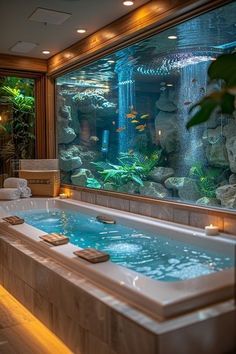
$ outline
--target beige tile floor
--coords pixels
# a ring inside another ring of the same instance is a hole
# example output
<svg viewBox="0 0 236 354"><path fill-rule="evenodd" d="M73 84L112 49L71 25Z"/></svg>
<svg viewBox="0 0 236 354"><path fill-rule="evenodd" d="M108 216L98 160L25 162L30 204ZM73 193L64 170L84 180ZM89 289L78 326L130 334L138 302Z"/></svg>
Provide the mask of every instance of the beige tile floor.
<svg viewBox="0 0 236 354"><path fill-rule="evenodd" d="M72 352L51 332L38 320L24 307L2 287L0 285L0 354L71 354Z"/></svg>

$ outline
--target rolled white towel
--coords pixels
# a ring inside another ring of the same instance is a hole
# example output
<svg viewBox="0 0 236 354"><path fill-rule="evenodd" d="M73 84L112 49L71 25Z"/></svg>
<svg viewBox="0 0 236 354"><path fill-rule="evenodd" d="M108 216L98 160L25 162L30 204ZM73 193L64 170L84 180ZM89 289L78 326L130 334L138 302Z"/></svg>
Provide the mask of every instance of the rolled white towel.
<svg viewBox="0 0 236 354"><path fill-rule="evenodd" d="M32 194L30 187L29 189L29 187L25 187L27 188L21 189L21 196L20 194L21 198L28 198L33 195Z"/></svg>
<svg viewBox="0 0 236 354"><path fill-rule="evenodd" d="M1 188L0 191L0 200L12 200L19 199L21 194L21 191L19 189L15 188Z"/></svg>
<svg viewBox="0 0 236 354"><path fill-rule="evenodd" d="M8 178L4 180L4 188L12 188L23 189L27 187L27 180L25 179L20 178L16 178L12 177L13 178Z"/></svg>

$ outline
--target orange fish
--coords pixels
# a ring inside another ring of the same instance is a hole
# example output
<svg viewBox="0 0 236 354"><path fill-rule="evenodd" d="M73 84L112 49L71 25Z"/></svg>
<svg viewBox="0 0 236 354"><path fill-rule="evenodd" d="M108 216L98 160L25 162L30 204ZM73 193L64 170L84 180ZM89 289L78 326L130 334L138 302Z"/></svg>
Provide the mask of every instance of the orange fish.
<svg viewBox="0 0 236 354"><path fill-rule="evenodd" d="M126 114L126 118L132 119L136 117L136 115L132 113L128 113L130 114Z"/></svg>
<svg viewBox="0 0 236 354"><path fill-rule="evenodd" d="M133 110L132 109L131 113L137 115L139 113L137 111Z"/></svg>
<svg viewBox="0 0 236 354"><path fill-rule="evenodd" d="M127 128L123 127L119 127L121 128L117 128L116 131L117 132L119 133L125 130Z"/></svg>
<svg viewBox="0 0 236 354"><path fill-rule="evenodd" d="M140 117L142 119L148 119L149 118L149 114L145 114Z"/></svg>
<svg viewBox="0 0 236 354"><path fill-rule="evenodd" d="M139 125L135 128L139 131L143 131L146 127L146 124L141 124L143 125Z"/></svg>

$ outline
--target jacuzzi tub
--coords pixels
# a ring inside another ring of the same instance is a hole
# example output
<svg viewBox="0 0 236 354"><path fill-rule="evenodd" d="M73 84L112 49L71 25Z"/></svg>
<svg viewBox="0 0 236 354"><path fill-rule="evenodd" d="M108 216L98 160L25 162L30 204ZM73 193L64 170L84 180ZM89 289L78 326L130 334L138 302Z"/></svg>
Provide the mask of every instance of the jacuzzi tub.
<svg viewBox="0 0 236 354"><path fill-rule="evenodd" d="M115 293L139 308L157 318L167 318L217 302L232 298L234 291L234 268L227 269L190 279L169 282L151 279L131 269L126 268L110 261L105 263L91 264L75 257L73 252L79 248L71 243L62 246L50 247L38 237L46 233L28 224L10 226L1 220L0 231L6 231L13 235L18 237L42 251L47 255L56 259L77 272L82 273L85 277ZM176 240L182 241L186 244L191 244L213 252L226 255L234 262L234 251L236 243L233 238L222 235L218 237L207 237L201 230L166 222L161 222L151 218L106 208L72 200L32 198L24 200L2 203L0 210L0 216L11 215L21 211L40 209L48 210L53 209L72 210L87 213L91 218L103 213L113 217L120 224L153 233L158 233Z"/></svg>

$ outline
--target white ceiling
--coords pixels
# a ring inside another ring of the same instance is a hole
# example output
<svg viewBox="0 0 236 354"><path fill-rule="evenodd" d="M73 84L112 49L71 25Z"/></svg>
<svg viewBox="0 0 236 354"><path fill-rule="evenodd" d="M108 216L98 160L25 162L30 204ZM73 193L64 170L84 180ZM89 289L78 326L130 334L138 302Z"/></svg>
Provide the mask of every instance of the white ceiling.
<svg viewBox="0 0 236 354"><path fill-rule="evenodd" d="M113 21L124 15L143 4L148 2L148 0L135 0L135 6L128 7L123 5L121 0L0 0L0 12L1 16L0 25L0 53L19 55L17 53L13 53L9 50L16 42L21 41L37 43L37 47L30 52L25 54L27 56L42 58L49 57L55 54ZM69 13L73 15L61 25L46 25L42 23L31 21L27 18L39 7ZM76 29L81 27L87 29L87 34L77 34ZM43 50L50 50L51 54L47 57L40 52Z"/></svg>

